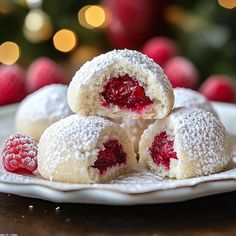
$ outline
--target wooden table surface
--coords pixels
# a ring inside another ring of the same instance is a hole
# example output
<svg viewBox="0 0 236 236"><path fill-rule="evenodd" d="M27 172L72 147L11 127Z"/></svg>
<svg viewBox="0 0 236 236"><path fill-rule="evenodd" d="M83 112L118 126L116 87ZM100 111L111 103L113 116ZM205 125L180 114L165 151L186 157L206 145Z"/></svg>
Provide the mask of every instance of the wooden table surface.
<svg viewBox="0 0 236 236"><path fill-rule="evenodd" d="M74 235L151 235L155 236L170 235L188 235L192 236L199 235L203 236L207 235L211 236L226 235L236 235L236 192L223 194L180 203L156 205L132 206L125 207L115 206L88 205L76 204L60 204L39 200L0 193L0 235L13 234L13 236L20 235L39 235L43 236L52 235Z"/></svg>

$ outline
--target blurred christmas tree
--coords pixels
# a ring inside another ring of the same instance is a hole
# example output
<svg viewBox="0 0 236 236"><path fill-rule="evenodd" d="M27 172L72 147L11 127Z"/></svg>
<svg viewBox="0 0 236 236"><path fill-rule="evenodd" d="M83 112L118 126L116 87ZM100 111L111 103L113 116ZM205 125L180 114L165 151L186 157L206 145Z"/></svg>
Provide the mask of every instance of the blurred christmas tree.
<svg viewBox="0 0 236 236"><path fill-rule="evenodd" d="M60 1L52 0L48 1L36 0L0 0L0 59L4 52L10 49L3 43L10 41L16 43L20 50L19 64L27 66L36 58L40 56L47 56L58 61L80 64L101 52L116 47L141 48L144 42L149 38L155 35L167 35L179 44L180 53L193 61L200 71L202 80L209 75L218 73L236 76L236 31L235 24L236 20L235 9L230 10L220 6L228 1L211 1L201 0L197 1L177 0L173 1L153 0L107 0L102 2L93 0L83 1L74 0ZM104 4L100 7L96 4Z"/></svg>
<svg viewBox="0 0 236 236"><path fill-rule="evenodd" d="M176 0L174 5L169 6L166 11L165 17L170 27L168 27L168 34L170 34L178 41L182 51L182 54L191 59L197 66L202 74L202 78L205 78L211 74L227 74L235 77L236 73L235 69L236 63L236 31L235 24L236 20L235 9L230 9L224 8L234 1L205 1L203 0L194 2L186 1L178 1ZM224 4L225 7L220 6L219 3ZM233 5L236 6L236 1Z"/></svg>
<svg viewBox="0 0 236 236"><path fill-rule="evenodd" d="M79 41L79 46L91 45L98 49L103 48L104 36L101 30L93 29L88 30L79 24L77 15L79 11L86 3L82 1L70 0L66 1L57 1L53 0L49 1L33 0L0 0L0 43L4 43L6 41L13 41L19 46L21 53L18 63L26 66L34 59L40 56L46 56L58 60L64 60L64 61L70 57L72 53L76 51ZM62 29L66 29L67 31L59 32L56 43L55 40L55 34ZM98 1L89 1L88 4L94 4Z"/></svg>

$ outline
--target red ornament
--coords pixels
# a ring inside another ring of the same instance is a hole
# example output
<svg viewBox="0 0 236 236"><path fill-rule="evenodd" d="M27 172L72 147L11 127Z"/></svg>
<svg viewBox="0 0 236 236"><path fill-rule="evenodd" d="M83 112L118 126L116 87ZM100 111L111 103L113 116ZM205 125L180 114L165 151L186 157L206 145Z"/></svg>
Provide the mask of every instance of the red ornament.
<svg viewBox="0 0 236 236"><path fill-rule="evenodd" d="M4 105L19 102L26 96L25 79L25 73L22 68L17 65L2 65L0 68L0 105Z"/></svg>
<svg viewBox="0 0 236 236"><path fill-rule="evenodd" d="M162 21L162 11L164 4L164 0L104 0L103 3L110 10L111 14L111 22L107 29L108 37L115 48L119 48L138 49L147 39L156 34L160 32Z"/></svg>
<svg viewBox="0 0 236 236"><path fill-rule="evenodd" d="M193 63L189 60L183 57L174 57L168 61L164 67L164 71L173 87L182 87L187 88L196 89L199 81L199 74L196 68Z"/></svg>
<svg viewBox="0 0 236 236"><path fill-rule="evenodd" d="M162 67L166 64L166 62L172 58L172 57L176 56L177 52L177 47L176 43L172 40L166 37L156 37L152 38L145 43L142 49L142 52L152 59L158 64Z"/></svg>
<svg viewBox="0 0 236 236"><path fill-rule="evenodd" d="M26 76L26 85L27 89L30 93L40 88L50 84L56 84L60 83L63 84L65 83L65 79L63 71L57 63L48 58L42 58L35 60L29 67Z"/></svg>
<svg viewBox="0 0 236 236"><path fill-rule="evenodd" d="M202 94L206 96L209 100L213 101L228 102L234 102L235 100L235 88L233 84L230 80L230 78L226 75L212 75L201 85L200 89L199 89Z"/></svg>

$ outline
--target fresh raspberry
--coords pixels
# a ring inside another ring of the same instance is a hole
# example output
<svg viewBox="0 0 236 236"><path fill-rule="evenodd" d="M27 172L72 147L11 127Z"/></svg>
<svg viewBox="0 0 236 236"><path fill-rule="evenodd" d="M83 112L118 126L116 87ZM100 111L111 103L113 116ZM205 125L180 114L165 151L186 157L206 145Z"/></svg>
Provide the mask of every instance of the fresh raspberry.
<svg viewBox="0 0 236 236"><path fill-rule="evenodd" d="M105 173L106 172L108 168L125 163L127 158L127 154L125 153L124 152L122 147L117 140L110 140L103 144L104 147L105 148L99 151L97 159L92 167L98 169L101 175Z"/></svg>
<svg viewBox="0 0 236 236"><path fill-rule="evenodd" d="M26 76L26 85L28 92L32 92L39 89L40 88L50 84L62 83L63 84L65 83L65 79L64 74L62 70L57 63L48 58L43 58L36 59L29 67Z"/></svg>
<svg viewBox="0 0 236 236"><path fill-rule="evenodd" d="M168 60L169 60L177 54L177 46L174 41L166 37L154 37L147 41L144 45L142 51L145 54L149 57L151 58L158 64L162 67L166 64Z"/></svg>
<svg viewBox="0 0 236 236"><path fill-rule="evenodd" d="M25 74L23 70L17 65L1 65L0 70L0 105L4 105L19 102L26 96L25 79Z"/></svg>
<svg viewBox="0 0 236 236"><path fill-rule="evenodd" d="M37 153L38 149L36 144L34 140L30 137L22 134L20 133L15 133L6 139L2 150L2 161L5 169L11 172L20 173L24 172L25 173L30 173L34 172L37 168Z"/></svg>
<svg viewBox="0 0 236 236"><path fill-rule="evenodd" d="M234 102L235 100L235 88L231 81L229 77L225 75L212 75L202 84L199 90L204 95L210 100L214 101L229 102Z"/></svg>
<svg viewBox="0 0 236 236"><path fill-rule="evenodd" d="M109 106L110 104L115 105L122 109L127 109L132 111L139 112L149 105L153 103L152 102L145 94L144 88L139 85L139 83L132 78L127 75L124 76L116 77L111 78L108 82L104 87L104 91L101 94L103 97L105 101L102 105L105 106Z"/></svg>
<svg viewBox="0 0 236 236"><path fill-rule="evenodd" d="M171 158L176 159L178 159L176 153L175 151L174 153L174 146L173 148L174 143L173 138L172 138L166 134L166 132L165 131L158 134L156 135L153 141L152 146L149 148L149 152L153 160L157 165L161 165L167 170L169 170L170 166L170 160Z"/></svg>
<svg viewBox="0 0 236 236"><path fill-rule="evenodd" d="M196 89L197 86L199 81L199 74L196 68L191 61L183 57L174 57L168 61L164 67L165 74L166 74L173 87L182 87L187 88Z"/></svg>

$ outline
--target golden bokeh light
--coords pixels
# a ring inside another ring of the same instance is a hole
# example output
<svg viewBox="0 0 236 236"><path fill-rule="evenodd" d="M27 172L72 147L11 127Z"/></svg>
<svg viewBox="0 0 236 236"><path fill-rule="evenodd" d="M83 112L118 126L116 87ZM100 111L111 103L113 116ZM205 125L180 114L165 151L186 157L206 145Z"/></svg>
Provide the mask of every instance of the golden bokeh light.
<svg viewBox="0 0 236 236"><path fill-rule="evenodd" d="M67 29L64 29L60 30L54 35L53 40L54 45L56 49L62 52L68 52L72 50L76 45L78 40L76 34L72 31Z"/></svg>
<svg viewBox="0 0 236 236"><path fill-rule="evenodd" d="M78 19L80 24L84 27L89 29L103 27L107 26L110 21L111 17L111 15L108 9L107 8L96 5L88 5L84 7L78 12Z"/></svg>
<svg viewBox="0 0 236 236"><path fill-rule="evenodd" d="M236 0L218 0L219 5L223 7L228 9L232 9L236 7Z"/></svg>
<svg viewBox="0 0 236 236"><path fill-rule="evenodd" d="M20 50L19 46L15 43L10 41L7 41L0 45L0 62L4 64L9 65L14 64L19 58L20 54Z"/></svg>
<svg viewBox="0 0 236 236"><path fill-rule="evenodd" d="M92 6L88 8L85 12L85 18L88 24L94 27L98 27L102 25L105 21L105 12L102 7L96 6Z"/></svg>

